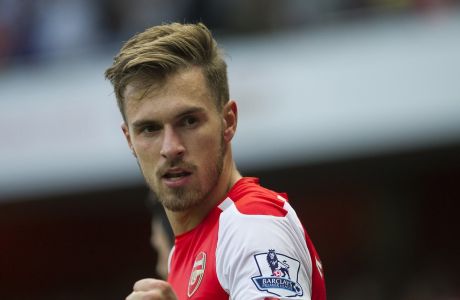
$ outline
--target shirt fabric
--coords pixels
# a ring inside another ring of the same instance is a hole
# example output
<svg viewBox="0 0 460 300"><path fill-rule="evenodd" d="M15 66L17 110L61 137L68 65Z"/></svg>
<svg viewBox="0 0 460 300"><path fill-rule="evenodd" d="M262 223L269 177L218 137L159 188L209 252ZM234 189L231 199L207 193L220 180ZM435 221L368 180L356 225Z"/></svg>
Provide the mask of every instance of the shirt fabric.
<svg viewBox="0 0 460 300"><path fill-rule="evenodd" d="M180 300L192 299L235 300L301 299L326 300L324 277L320 259L308 235L293 209L287 201L287 195L274 192L260 186L257 178L244 177L237 182L228 193L226 198L210 212L206 218L195 228L176 237L175 244L170 255L168 280Z"/></svg>

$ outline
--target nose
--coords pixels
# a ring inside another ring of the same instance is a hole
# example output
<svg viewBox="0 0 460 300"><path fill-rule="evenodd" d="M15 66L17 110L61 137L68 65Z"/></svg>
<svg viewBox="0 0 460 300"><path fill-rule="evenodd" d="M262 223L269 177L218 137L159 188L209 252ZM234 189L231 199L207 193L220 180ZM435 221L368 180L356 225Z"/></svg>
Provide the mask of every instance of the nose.
<svg viewBox="0 0 460 300"><path fill-rule="evenodd" d="M183 156L185 152L185 148L182 142L180 137L174 129L168 126L165 126L163 132L163 138L160 153L160 155L169 160L174 160Z"/></svg>

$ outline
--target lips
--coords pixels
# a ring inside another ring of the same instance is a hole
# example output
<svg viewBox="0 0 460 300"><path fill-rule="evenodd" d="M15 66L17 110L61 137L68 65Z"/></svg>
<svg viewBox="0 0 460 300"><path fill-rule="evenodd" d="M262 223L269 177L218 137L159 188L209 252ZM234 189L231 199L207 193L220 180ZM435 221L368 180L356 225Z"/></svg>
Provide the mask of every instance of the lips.
<svg viewBox="0 0 460 300"><path fill-rule="evenodd" d="M184 177L188 176L192 173L191 172L185 171L172 171L170 172L166 172L163 176L163 178L170 180L179 180Z"/></svg>
<svg viewBox="0 0 460 300"><path fill-rule="evenodd" d="M171 168L173 169L169 169L165 172L164 173L162 177L164 184L170 188L176 188L185 186L188 182L191 174L193 173L189 171L184 169L178 168Z"/></svg>

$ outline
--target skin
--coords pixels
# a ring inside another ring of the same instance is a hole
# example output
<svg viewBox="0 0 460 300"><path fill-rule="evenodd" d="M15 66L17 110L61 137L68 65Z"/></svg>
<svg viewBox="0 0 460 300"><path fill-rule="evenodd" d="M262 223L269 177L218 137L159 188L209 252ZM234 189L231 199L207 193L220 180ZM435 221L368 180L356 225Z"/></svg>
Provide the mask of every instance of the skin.
<svg viewBox="0 0 460 300"><path fill-rule="evenodd" d="M175 235L189 231L199 224L218 203L223 200L229 190L241 177L232 158L231 141L236 131L237 123L237 107L235 101L228 101L221 110L217 109L214 98L199 67L182 70L168 77L164 83L148 92L135 82L128 84L124 93L126 122L122 124L122 130L148 184L164 206ZM167 282L155 279L144 279L137 282L127 300L141 299L176 299L174 292Z"/></svg>

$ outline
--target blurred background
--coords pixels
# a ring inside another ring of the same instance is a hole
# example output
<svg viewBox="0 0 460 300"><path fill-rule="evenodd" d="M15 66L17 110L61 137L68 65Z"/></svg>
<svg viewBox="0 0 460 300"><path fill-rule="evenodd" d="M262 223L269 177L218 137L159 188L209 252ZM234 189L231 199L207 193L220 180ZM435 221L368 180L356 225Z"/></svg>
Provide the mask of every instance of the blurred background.
<svg viewBox="0 0 460 300"><path fill-rule="evenodd" d="M244 176L259 176L263 185L288 194L323 259L329 299L349 300L364 299L442 300L460 299L460 222L459 218L460 198L460 4L453 0L214 0L0 0L0 299L124 299L137 279L155 275L157 254L150 245L151 211L145 186L120 130L121 120L110 85L102 75L124 40L149 26L171 21L206 22L226 52L232 98L238 101L240 114L239 129L234 142L236 160Z"/></svg>

